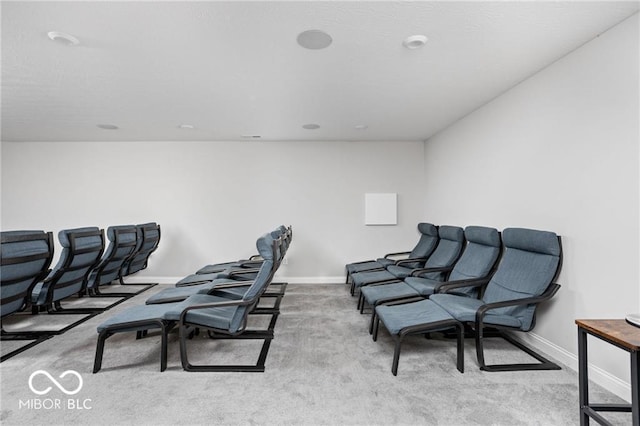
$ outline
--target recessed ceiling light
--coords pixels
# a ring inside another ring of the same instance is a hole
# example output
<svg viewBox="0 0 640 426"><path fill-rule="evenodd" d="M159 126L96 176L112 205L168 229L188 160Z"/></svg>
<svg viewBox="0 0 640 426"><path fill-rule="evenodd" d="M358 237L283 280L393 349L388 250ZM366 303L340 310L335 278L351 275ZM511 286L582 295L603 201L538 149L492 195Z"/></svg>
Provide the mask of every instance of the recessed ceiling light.
<svg viewBox="0 0 640 426"><path fill-rule="evenodd" d="M360 125L355 125L354 128L358 130L364 130L368 128L368 126L364 124L358 124Z"/></svg>
<svg viewBox="0 0 640 426"><path fill-rule="evenodd" d="M51 31L46 34L51 40L67 46L74 46L79 44L81 42L77 38L69 34L57 31Z"/></svg>
<svg viewBox="0 0 640 426"><path fill-rule="evenodd" d="M421 47L425 45L428 40L427 36L421 35L414 35L407 37L403 42L403 44L406 48L411 49L416 49Z"/></svg>
<svg viewBox="0 0 640 426"><path fill-rule="evenodd" d="M106 130L115 130L119 129L119 127L115 125L111 124L98 124L97 127Z"/></svg>
<svg viewBox="0 0 640 426"><path fill-rule="evenodd" d="M310 124L306 124L302 126L305 129L310 130L314 130L319 128L321 127L317 124L311 123Z"/></svg>
<svg viewBox="0 0 640 426"><path fill-rule="evenodd" d="M193 125L189 124L180 124L178 127L178 128L183 129L195 129L195 127Z"/></svg>
<svg viewBox="0 0 640 426"><path fill-rule="evenodd" d="M301 33L297 36L297 41L299 45L305 48L314 50L323 49L331 45L332 41L332 37L324 31L318 30L308 30Z"/></svg>

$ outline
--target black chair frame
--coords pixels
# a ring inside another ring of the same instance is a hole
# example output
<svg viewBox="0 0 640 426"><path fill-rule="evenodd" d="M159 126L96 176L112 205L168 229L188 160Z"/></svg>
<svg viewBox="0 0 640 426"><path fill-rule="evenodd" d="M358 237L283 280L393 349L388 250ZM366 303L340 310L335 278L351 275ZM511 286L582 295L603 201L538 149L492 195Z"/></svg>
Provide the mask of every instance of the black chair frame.
<svg viewBox="0 0 640 426"><path fill-rule="evenodd" d="M494 303L483 305L476 313L476 322L471 324L475 332L476 352L478 363L482 371L503 371L544 370L558 370L562 368L514 338L510 334L503 332L508 330L519 331L523 331L505 326L490 325L489 329L485 329L483 318L490 310L510 306L537 304L551 299L557 292L561 288L559 284L551 283L545 292L539 296L508 301ZM507 341L537 360L537 363L490 364L485 363L483 341L487 337L500 337ZM535 315L534 320L530 329L533 329L535 322Z"/></svg>
<svg viewBox="0 0 640 426"><path fill-rule="evenodd" d="M261 330L250 330L242 329L235 333L229 333L224 330L208 327L196 323L191 324L186 321L186 315L190 310L214 307L231 306L238 306L256 304L258 302L232 302L234 301L200 305L195 305L187 308L182 312L181 317L178 323L179 330L181 362L184 370L192 372L265 372L265 364L271 342L274 337L274 330L279 314L279 309L265 308L260 308L254 307L248 315L271 315L271 319L267 329ZM189 362L188 357L187 340L193 336L193 332L200 329L205 329L211 339L240 339L263 340L263 344L261 348L257 362L253 365L194 365Z"/></svg>
<svg viewBox="0 0 640 426"><path fill-rule="evenodd" d="M136 336L136 340L146 336L149 329L159 328L161 336L161 349L160 372L166 371L167 363L168 341L168 335L175 325L177 321L169 321L158 319L154 321L146 320L138 322L130 322L120 327L113 327L103 330L99 333L98 340L94 362L93 373L97 373L101 369L105 342L108 338L117 333L123 331L137 331Z"/></svg>

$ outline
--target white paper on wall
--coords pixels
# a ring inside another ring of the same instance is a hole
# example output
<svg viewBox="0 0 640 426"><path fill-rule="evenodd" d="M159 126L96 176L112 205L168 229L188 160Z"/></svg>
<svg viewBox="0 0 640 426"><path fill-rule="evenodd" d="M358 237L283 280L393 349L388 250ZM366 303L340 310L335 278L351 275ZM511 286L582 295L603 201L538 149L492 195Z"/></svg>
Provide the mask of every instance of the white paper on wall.
<svg viewBox="0 0 640 426"><path fill-rule="evenodd" d="M397 193L365 193L365 225L397 225Z"/></svg>

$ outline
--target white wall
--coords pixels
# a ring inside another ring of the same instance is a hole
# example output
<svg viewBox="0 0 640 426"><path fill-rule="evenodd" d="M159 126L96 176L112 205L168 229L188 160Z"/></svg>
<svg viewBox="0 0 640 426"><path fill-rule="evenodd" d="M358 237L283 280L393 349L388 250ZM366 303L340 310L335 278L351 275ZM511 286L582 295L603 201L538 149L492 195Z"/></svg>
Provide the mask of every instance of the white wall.
<svg viewBox="0 0 640 426"><path fill-rule="evenodd" d="M557 356L568 358L574 363L577 352L577 334L574 320L580 318L622 318L630 312L640 312L639 247L639 73L638 14L542 71L426 142L425 216L436 223L444 221L462 224L482 224L502 228L513 226L552 230L563 236L564 266L558 282L563 286L556 297L539 311L538 324L534 331ZM629 360L627 353L590 338L590 362L614 375L608 387L621 393L628 392Z"/></svg>
<svg viewBox="0 0 640 426"><path fill-rule="evenodd" d="M294 227L294 242L288 255L289 264L281 267L281 274L300 281L341 281L345 263L412 247L419 236L415 226L422 219L423 142L358 143L354 142L224 142L42 143L4 143L2 147L2 230L31 228L55 231L80 226L98 226L155 221L161 223L163 234L161 244L143 275L158 277L181 277L212 261L231 260L253 254L256 237L283 223ZM398 226L364 227L364 196L365 192L398 192Z"/></svg>

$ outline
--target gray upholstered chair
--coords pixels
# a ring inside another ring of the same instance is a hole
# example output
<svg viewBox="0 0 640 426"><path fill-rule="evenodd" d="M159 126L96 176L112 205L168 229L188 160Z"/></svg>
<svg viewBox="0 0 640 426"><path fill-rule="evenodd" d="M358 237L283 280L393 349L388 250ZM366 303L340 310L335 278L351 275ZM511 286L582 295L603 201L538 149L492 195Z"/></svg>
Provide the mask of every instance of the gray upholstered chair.
<svg viewBox="0 0 640 426"><path fill-rule="evenodd" d="M259 272L259 268L256 272L252 271L237 271L231 270L226 273L218 273L203 275L191 275L182 280L177 283L175 288L166 289L151 296L146 302L148 304L169 303L181 301L194 294L207 294L214 290L220 291L224 288L229 292L238 292L242 291L242 287L248 287ZM275 260L277 269L280 265L287 251L290 241L290 233L286 232L282 233L280 229L270 232L272 239L280 241ZM277 294L283 294L283 284L286 288L286 283L273 283L274 286L278 284L281 288ZM197 277L210 277L209 279L196 282ZM275 295L271 291L268 296ZM256 243L260 243L260 238Z"/></svg>
<svg viewBox="0 0 640 426"><path fill-rule="evenodd" d="M422 276L441 281L445 278L445 273L451 270L454 264L462 252L465 243L464 234L464 230L460 227L443 225L438 228L438 242L436 248L426 260L427 261L421 263L410 260L401 260L392 265L387 266L385 270L355 273L351 276L352 284L355 289L372 284L383 283L398 282L409 276L412 272L421 270ZM358 308L362 308L361 299L359 299Z"/></svg>
<svg viewBox="0 0 640 426"><path fill-rule="evenodd" d="M34 287L31 297L33 312L37 313L45 310L50 313L62 312L61 301L74 295L83 296L86 292L87 277L99 262L104 249L104 231L96 227L80 228L63 230L59 232L58 236L62 249L59 260L53 269L45 279ZM64 312L88 313L97 311L95 309L65 309Z"/></svg>
<svg viewBox="0 0 640 426"><path fill-rule="evenodd" d="M438 321L453 321L470 326L475 331L476 352L479 365L482 370L493 371L538 370L560 369L557 365L510 336L503 330L527 332L534 328L536 308L541 303L553 297L560 287L556 282L561 269L562 259L562 250L560 238L555 233L521 228L509 228L502 231L503 253L496 271L478 299L459 294L438 293L425 300L392 306L380 305L376 307L378 320L374 326L373 337L377 338L378 326L380 320L388 328L399 333L404 329L410 329L412 333L424 333L432 329L433 324L423 318L430 313L446 311L449 315L439 315ZM492 365L485 364L483 342L484 338L498 336L503 338L536 359L537 363L523 363Z"/></svg>
<svg viewBox="0 0 640 426"><path fill-rule="evenodd" d="M277 253L280 242L267 234L258 240L258 251L264 260L255 280L248 286L244 285L243 291L237 295L225 292L206 294L193 294L182 302L135 306L119 313L97 327L99 333L93 372L97 372L101 369L105 340L116 333L136 331L139 337L151 329L157 328L161 329L161 372L167 367L167 334L175 326L179 326L182 367L188 371L264 371L266 358L279 312L279 299L274 307L262 309L257 306L261 296L271 281L275 272ZM188 362L187 340L192 336L194 329L206 329L210 338L227 338L258 339L264 341L257 363L253 365L194 366ZM246 330L247 320L249 314L264 314L273 316L266 330Z"/></svg>
<svg viewBox="0 0 640 426"><path fill-rule="evenodd" d="M375 318L375 307L380 304L401 300L427 298L434 293L447 290L477 298L479 287L488 283L500 256L501 250L501 242L500 233L494 228L475 226L467 226L464 231L465 238L467 243L462 254L444 281L428 277L421 276L422 272L418 270L401 282L378 285L369 285L361 289L362 307L365 303L373 308L369 330L371 334Z"/></svg>
<svg viewBox="0 0 640 426"><path fill-rule="evenodd" d="M110 226L106 232L109 243L99 263L91 272L88 279L87 290L91 296L102 296L101 287L110 285L120 278L121 271L124 264L137 250L137 238L138 232L135 225ZM131 297L151 287L145 287L138 292L133 292L117 293L111 292L105 295L111 297Z"/></svg>
<svg viewBox="0 0 640 426"><path fill-rule="evenodd" d="M394 264L399 260L409 259L413 259L417 262L424 262L434 250L438 241L438 234L436 225L428 223L419 223L417 228L420 234L420 238L417 244L411 251L388 253L384 257L373 260L369 260L351 263L345 266L346 274L346 284L349 284L351 275L360 272L378 270L383 270L387 266Z"/></svg>
<svg viewBox="0 0 640 426"><path fill-rule="evenodd" d="M54 253L52 232L34 231L6 231L1 233L0 282L0 325L2 320L10 315L23 310L29 306L33 287L46 276ZM8 331L1 325L1 332L2 340L25 340L30 342L14 349L4 354L0 360L3 361L39 343L48 337L49 333L38 331Z"/></svg>
<svg viewBox="0 0 640 426"><path fill-rule="evenodd" d="M52 233L41 231L6 231L1 233L0 300L1 305L0 314L3 318L27 307L30 303L33 287L49 273L48 269L52 260L54 250Z"/></svg>
<svg viewBox="0 0 640 426"><path fill-rule="evenodd" d="M137 243L135 252L126 260L121 269L119 276L121 285L129 285L124 282L124 277L128 276L147 268L149 258L154 251L158 248L161 236L161 230L160 225L154 222L136 225L137 233ZM148 283L148 287L151 287L157 283ZM140 285L139 282L133 285Z"/></svg>
<svg viewBox="0 0 640 426"><path fill-rule="evenodd" d="M223 264L212 265L202 268L194 274L189 275L177 282L175 286L179 287L208 284L215 280L225 279L235 281L249 281L254 279L263 261L260 255L251 256L256 260L246 261L231 262ZM286 254L292 238L292 231L291 227L280 226L270 233L273 239L277 239L282 237L282 258ZM217 266L228 265L224 268L216 271ZM205 271L211 271L206 274Z"/></svg>
<svg viewBox="0 0 640 426"><path fill-rule="evenodd" d="M198 270L195 274L202 274L206 275L220 273L227 271L230 268L259 268L263 260L259 254L255 254L246 259L242 259L237 261L233 261L213 264L207 265ZM277 236L288 233L291 229L281 224L274 232L278 234ZM285 241L285 246L289 243Z"/></svg>

